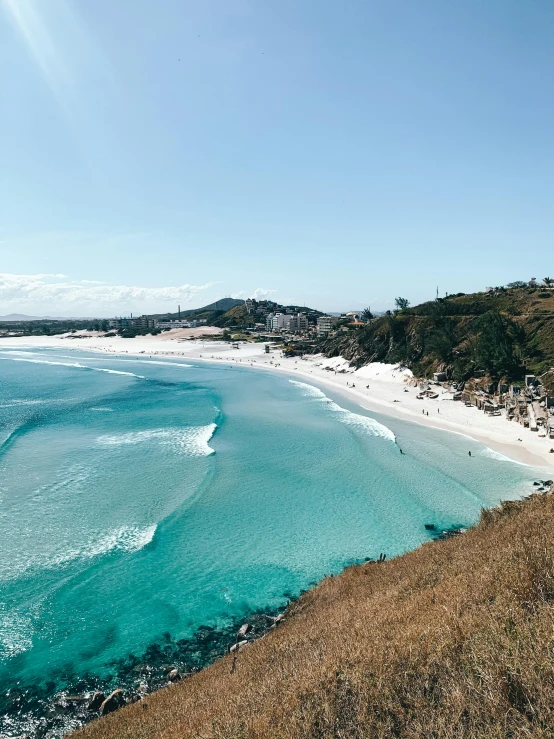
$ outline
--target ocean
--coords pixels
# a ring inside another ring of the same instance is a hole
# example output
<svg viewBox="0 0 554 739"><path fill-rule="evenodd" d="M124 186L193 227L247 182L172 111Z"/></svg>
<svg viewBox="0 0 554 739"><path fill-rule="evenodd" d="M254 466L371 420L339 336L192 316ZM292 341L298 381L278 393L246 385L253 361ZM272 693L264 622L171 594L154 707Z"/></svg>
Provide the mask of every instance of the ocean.
<svg viewBox="0 0 554 739"><path fill-rule="evenodd" d="M129 689L141 682L153 687L162 684L168 663L186 671L200 668L223 652L241 621L274 613L325 576L384 552L390 558L416 547L445 529L472 526L484 508L529 492L536 472L463 437L365 411L348 400L288 376L264 370L196 362L100 355L81 351L0 349L0 736L59 737L85 720L85 711L66 699L68 694L121 685Z"/></svg>

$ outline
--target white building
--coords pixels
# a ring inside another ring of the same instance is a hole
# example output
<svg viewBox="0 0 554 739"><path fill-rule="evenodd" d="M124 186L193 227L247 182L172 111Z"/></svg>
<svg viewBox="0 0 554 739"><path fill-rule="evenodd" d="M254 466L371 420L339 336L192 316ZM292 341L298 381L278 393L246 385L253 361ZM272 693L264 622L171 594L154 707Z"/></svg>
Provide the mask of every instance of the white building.
<svg viewBox="0 0 554 739"><path fill-rule="evenodd" d="M279 313L271 313L267 315L266 322L266 330L271 331L282 330L285 326L286 321L287 317L286 315L278 312Z"/></svg>
<svg viewBox="0 0 554 739"><path fill-rule="evenodd" d="M285 327L288 331L297 332L307 330L308 326L308 320L305 314L299 313L295 315L288 315L284 317L287 319Z"/></svg>
<svg viewBox="0 0 554 739"><path fill-rule="evenodd" d="M326 316L320 316L317 320L317 332L319 336L328 334L331 330L333 319L331 316L324 315Z"/></svg>
<svg viewBox="0 0 554 739"><path fill-rule="evenodd" d="M267 316L266 323L266 329L269 331L279 331L283 330L292 332L296 332L306 330L308 327L308 321L306 316L300 313L296 314L271 313Z"/></svg>

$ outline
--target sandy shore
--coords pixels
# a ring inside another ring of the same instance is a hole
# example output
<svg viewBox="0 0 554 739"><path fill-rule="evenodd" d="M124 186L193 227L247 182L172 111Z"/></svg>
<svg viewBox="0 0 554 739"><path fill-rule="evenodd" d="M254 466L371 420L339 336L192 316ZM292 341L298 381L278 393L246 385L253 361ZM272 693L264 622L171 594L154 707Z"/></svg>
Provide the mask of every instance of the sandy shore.
<svg viewBox="0 0 554 739"><path fill-rule="evenodd" d="M25 348L72 348L118 354L177 357L250 366L289 374L342 393L366 409L432 427L463 434L516 461L539 467L554 469L554 454L548 453L554 442L502 417L492 417L477 409L452 400L451 394L438 387L439 399L416 399L418 391L405 382L412 376L409 370L400 370L391 365L375 363L355 371L341 358L326 359L320 355L303 358L282 358L280 351L265 353L265 344L241 344L235 349L231 344L213 339L191 340L191 330L174 330L155 337L149 336L130 339L92 335L86 337L13 337L0 339L0 348L18 349ZM196 329L198 333L209 333L204 329ZM468 450L472 447L468 438Z"/></svg>

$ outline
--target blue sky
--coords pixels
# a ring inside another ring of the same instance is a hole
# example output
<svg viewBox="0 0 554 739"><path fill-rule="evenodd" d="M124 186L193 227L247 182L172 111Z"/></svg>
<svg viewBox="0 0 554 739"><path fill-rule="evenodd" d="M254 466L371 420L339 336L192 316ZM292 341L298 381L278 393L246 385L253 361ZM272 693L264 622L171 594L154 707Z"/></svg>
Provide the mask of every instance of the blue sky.
<svg viewBox="0 0 554 739"><path fill-rule="evenodd" d="M166 310L178 302L191 308L225 295L263 295L333 311L365 306L386 310L399 294L415 303L440 293L465 291L554 273L554 4L549 0L465 0L459 4L435 0L251 0L0 0L0 257L0 312L76 315Z"/></svg>

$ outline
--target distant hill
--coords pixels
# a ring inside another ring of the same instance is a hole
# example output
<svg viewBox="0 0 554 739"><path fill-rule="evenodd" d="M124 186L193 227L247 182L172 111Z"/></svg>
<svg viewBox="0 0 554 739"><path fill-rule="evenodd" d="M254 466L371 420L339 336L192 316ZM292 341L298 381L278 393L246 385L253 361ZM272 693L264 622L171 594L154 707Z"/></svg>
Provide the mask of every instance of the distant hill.
<svg viewBox="0 0 554 739"><path fill-rule="evenodd" d="M227 297L200 308L195 309L181 310L180 314L181 318L204 317L208 314L212 314L221 315L237 306L243 305L245 301L243 300ZM177 312L174 313L155 314L151 317L162 318L171 320L178 319L179 315Z"/></svg>
<svg viewBox="0 0 554 739"><path fill-rule="evenodd" d="M31 316L23 314L12 313L4 316L0 316L0 321L5 322L33 321L38 320L45 320L49 319L52 320L51 317L43 317Z"/></svg>
<svg viewBox="0 0 554 739"><path fill-rule="evenodd" d="M43 316L34 316L16 313L12 313L4 316L0 316L0 322L18 322L41 321L71 321L94 320L103 320L92 317L77 317Z"/></svg>

